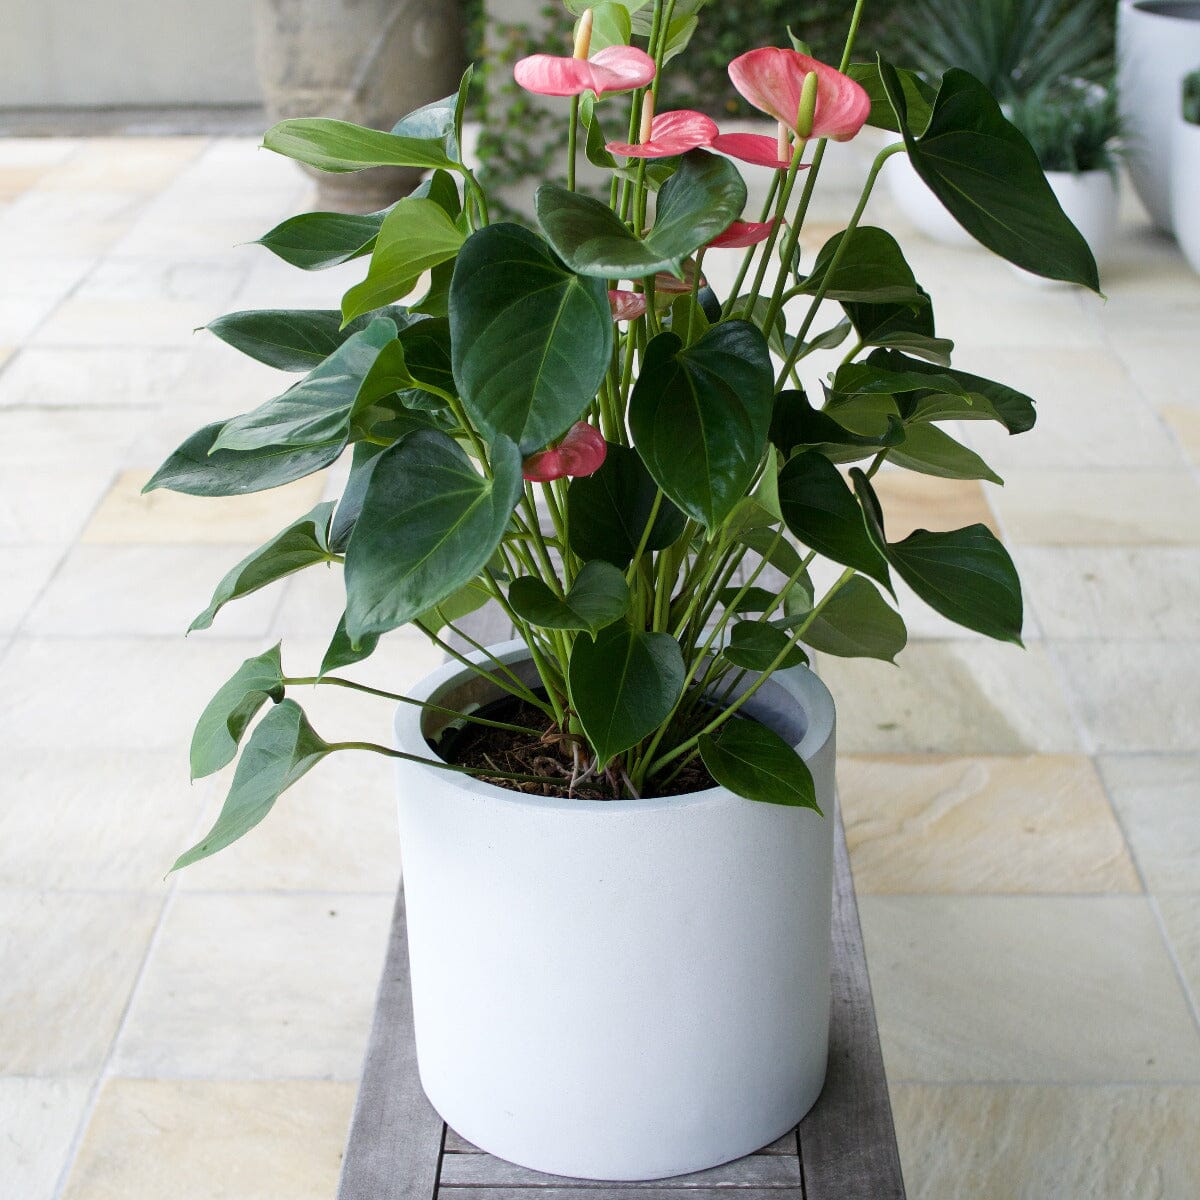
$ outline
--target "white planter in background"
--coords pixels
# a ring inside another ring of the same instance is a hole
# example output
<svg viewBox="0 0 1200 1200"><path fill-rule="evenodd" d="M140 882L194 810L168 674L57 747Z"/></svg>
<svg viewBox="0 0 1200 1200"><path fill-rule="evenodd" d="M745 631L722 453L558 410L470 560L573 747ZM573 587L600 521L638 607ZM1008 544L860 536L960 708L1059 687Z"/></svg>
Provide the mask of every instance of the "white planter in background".
<svg viewBox="0 0 1200 1200"><path fill-rule="evenodd" d="M705 1168L751 1153L784 1133L802 1117L822 1090L828 1047L835 713L829 692L809 670L779 672L746 707L792 740L812 770L823 813L747 801L719 788L680 797L612 802L540 798L509 791L434 768L399 762L399 809L418 1060L422 1084L435 1109L464 1137L499 1157L550 1173L599 1179L654 1179ZM493 699L497 692L454 663L427 678L412 694L445 705ZM425 735L446 720L405 705L396 716L396 746L428 756ZM496 652L513 664L526 660L525 646L513 642Z"/></svg>
<svg viewBox="0 0 1200 1200"><path fill-rule="evenodd" d="M1200 273L1200 126L1189 124L1179 116L1175 121L1172 152L1173 158L1172 193L1174 228L1179 245L1185 257L1194 270Z"/></svg>
<svg viewBox="0 0 1200 1200"><path fill-rule="evenodd" d="M1173 128L1180 114L1182 77L1200 65L1200 1L1137 0L1119 6L1117 36L1119 105L1126 130L1131 178L1155 225L1167 232L1171 232L1171 149Z"/></svg>
<svg viewBox="0 0 1200 1200"><path fill-rule="evenodd" d="M1119 197L1119 187L1115 174L1104 169L1078 173L1068 172L1046 172L1046 178L1065 213L1087 242L1098 264L1102 265L1110 252L1117 228ZM1013 266L1014 271L1023 278L1035 284L1049 286L1071 286L1033 274Z"/></svg>
<svg viewBox="0 0 1200 1200"><path fill-rule="evenodd" d="M897 154L892 157L884 168L891 195L904 217L928 238L943 244L962 246L975 245L974 240L950 214L917 173L906 154Z"/></svg>

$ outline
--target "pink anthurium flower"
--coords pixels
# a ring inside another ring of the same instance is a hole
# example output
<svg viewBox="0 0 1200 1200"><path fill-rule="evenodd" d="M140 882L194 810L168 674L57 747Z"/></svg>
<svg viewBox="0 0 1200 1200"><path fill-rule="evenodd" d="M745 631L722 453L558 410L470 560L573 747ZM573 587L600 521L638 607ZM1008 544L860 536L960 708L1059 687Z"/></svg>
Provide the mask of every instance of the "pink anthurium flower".
<svg viewBox="0 0 1200 1200"><path fill-rule="evenodd" d="M629 290L611 289L608 293L613 319L617 321L625 321L634 320L643 315L647 309L647 303L645 294Z"/></svg>
<svg viewBox="0 0 1200 1200"><path fill-rule="evenodd" d="M707 243L708 248L743 248L760 243L769 237L776 223L774 219L764 222L745 222L736 220L720 235Z"/></svg>
<svg viewBox="0 0 1200 1200"><path fill-rule="evenodd" d="M630 46L614 45L600 51L590 59L542 54L536 54L520 60L514 65L514 78L521 87L533 93L552 96L575 96L591 90L598 96L606 93L627 91L650 84L656 72L654 60L642 50Z"/></svg>
<svg viewBox="0 0 1200 1200"><path fill-rule="evenodd" d="M741 55L729 64L728 73L737 91L755 107L773 117L800 137L823 137L838 141L849 140L859 132L870 112L870 98L862 86L833 67L793 50L776 47L764 47ZM810 128L798 128L804 79L811 73L817 77L815 104Z"/></svg>
<svg viewBox="0 0 1200 1200"><path fill-rule="evenodd" d="M749 163L787 171L791 164L791 157L780 158L778 139L762 134L738 133L720 134L710 142L709 148ZM807 168L807 163L801 169Z"/></svg>
<svg viewBox="0 0 1200 1200"><path fill-rule="evenodd" d="M523 475L526 481L544 483L566 476L589 476L599 469L605 460L607 452L607 444L601 432L584 420L573 425L559 443L529 456L523 462Z"/></svg>
<svg viewBox="0 0 1200 1200"><path fill-rule="evenodd" d="M655 116L650 123L649 136L638 143L609 142L605 148L612 153L628 157L647 158L670 157L683 154L693 149L708 146L718 134L718 126L707 115L692 110L674 110Z"/></svg>

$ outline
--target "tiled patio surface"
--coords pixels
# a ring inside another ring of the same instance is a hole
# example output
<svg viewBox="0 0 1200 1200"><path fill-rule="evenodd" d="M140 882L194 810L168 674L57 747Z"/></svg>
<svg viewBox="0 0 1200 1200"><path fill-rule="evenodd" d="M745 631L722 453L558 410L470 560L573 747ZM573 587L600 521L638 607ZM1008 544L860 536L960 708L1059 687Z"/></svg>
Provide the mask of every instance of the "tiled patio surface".
<svg viewBox="0 0 1200 1200"><path fill-rule="evenodd" d="M238 138L0 141L0 752L0 1198L17 1200L332 1200L399 867L387 764L346 757L310 774L242 845L164 882L171 859L215 814L225 779L187 786L186 746L195 712L237 663L286 634L285 662L314 665L336 616L336 577L315 575L227 607L206 636L180 636L228 565L314 502L326 480L221 503L138 491L150 469L194 427L252 406L279 389L279 377L192 329L235 307L329 307L362 265L306 277L245 243L311 202L309 184L293 166ZM1030 285L984 255L901 237L964 367L1012 381L1040 399L1039 428L1014 442L978 425L961 430L1008 480L1004 490L890 472L879 477L892 533L989 521L1023 568L1029 614L1026 651L959 632L906 596L912 642L895 667L834 659L820 665L838 700L843 800L907 1184L919 1200L1194 1198L1200 1178L1200 410L1200 282L1132 210L1105 278L1109 301ZM387 706L323 694L308 707L324 735L387 738ZM397 690L433 666L437 652L401 633L360 674ZM834 201L811 236L814 246L835 229Z"/></svg>

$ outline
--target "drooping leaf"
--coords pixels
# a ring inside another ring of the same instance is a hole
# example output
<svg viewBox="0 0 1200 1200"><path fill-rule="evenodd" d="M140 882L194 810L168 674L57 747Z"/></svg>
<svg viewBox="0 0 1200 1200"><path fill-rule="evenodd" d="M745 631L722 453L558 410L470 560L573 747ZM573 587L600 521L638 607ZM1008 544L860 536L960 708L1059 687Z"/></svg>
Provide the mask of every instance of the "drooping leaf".
<svg viewBox="0 0 1200 1200"><path fill-rule="evenodd" d="M268 701L279 702L285 696L279 643L269 650L245 660L231 678L224 683L205 707L194 730L190 748L191 779L195 780L218 771L235 758L242 737L251 720Z"/></svg>
<svg viewBox="0 0 1200 1200"><path fill-rule="evenodd" d="M805 451L794 456L781 470L779 484L780 503L787 527L804 545L835 561L863 572L890 589L887 563L868 533L862 509L839 472L823 455L813 451Z"/></svg>
<svg viewBox="0 0 1200 1200"><path fill-rule="evenodd" d="M321 445L305 447L267 446L250 451L214 450L214 443L228 421L218 421L199 430L178 447L158 469L142 490L147 492L161 488L191 495L215 497L247 494L277 487L312 474L329 465L339 457L346 445L346 437L334 438Z"/></svg>
<svg viewBox="0 0 1200 1200"><path fill-rule="evenodd" d="M852 231L835 234L823 245L802 287L803 293L812 295L824 288L824 298L842 301L865 302L874 304L895 303L918 305L928 303L927 294L922 291L896 240L882 228L861 225ZM834 260L842 243L849 236L849 242L834 267Z"/></svg>
<svg viewBox="0 0 1200 1200"><path fill-rule="evenodd" d="M378 458L386 447L367 442L360 442L354 446L351 468L331 525L329 539L331 550L340 554L344 552L361 511L370 477Z"/></svg>
<svg viewBox="0 0 1200 1200"><path fill-rule="evenodd" d="M502 436L516 442L525 456L544 447L580 418L594 398L610 363L613 329L605 282L584 278L563 267L537 235L515 224L497 223L475 232L459 252L452 283L450 324L454 374L459 394L474 424L489 439Z"/></svg>
<svg viewBox="0 0 1200 1200"><path fill-rule="evenodd" d="M678 169L659 192L654 226L644 239L635 235L606 204L550 183L539 187L536 199L537 218L544 233L562 260L579 274L600 279L642 278L665 270L682 277L682 261L726 229L741 213L746 201L746 187L731 161L700 149L683 155Z"/></svg>
<svg viewBox="0 0 1200 1200"><path fill-rule="evenodd" d="M615 755L625 751L653 732L669 715L682 692L686 670L679 644L667 634L636 631L622 620L600 630L594 639L577 638L573 647L568 670L570 702L602 767Z"/></svg>
<svg viewBox="0 0 1200 1200"><path fill-rule="evenodd" d="M659 490L635 450L610 443L605 461L593 476L571 480L567 495L569 540L572 550L584 560L603 559L621 569L627 568L640 543ZM674 544L683 532L686 522L684 515L669 499L663 499L646 543L647 551L658 551Z"/></svg>
<svg viewBox="0 0 1200 1200"><path fill-rule="evenodd" d="M356 171L378 166L410 167L419 169L454 168L457 164L447 155L444 136L402 136L327 118L298 118L281 121L265 133L263 144L265 148L322 170L334 172Z"/></svg>
<svg viewBox="0 0 1200 1200"><path fill-rule="evenodd" d="M189 632L210 627L217 612L228 602L256 591L269 584L314 564L333 560L327 537L334 508L334 502L321 502L309 513L290 525L231 569L217 586L210 604L190 625Z"/></svg>
<svg viewBox="0 0 1200 1200"><path fill-rule="evenodd" d="M714 734L700 737L698 746L702 760L716 782L748 800L812 809L821 814L815 792L815 784L808 766L792 747L771 729L755 721L735 717L725 722Z"/></svg>
<svg viewBox="0 0 1200 1200"><path fill-rule="evenodd" d="M1016 265L1044 277L1079 284L1099 292L1098 270L1089 245L1064 213L1028 141L1005 117L987 88L967 72L954 68L944 74L927 128L918 138L908 129L907 102L896 70L881 60L879 69L915 171L959 224L982 245Z"/></svg>
<svg viewBox="0 0 1200 1200"><path fill-rule="evenodd" d="M932 476L954 479L979 479L1002 485L1003 481L981 457L936 426L928 423L915 423L907 426L903 443L889 451L889 460L896 465Z"/></svg>
<svg viewBox="0 0 1200 1200"><path fill-rule="evenodd" d="M435 200L424 198L405 198L394 205L382 223L377 236L366 278L346 292L342 302L342 318L347 321L408 295L414 288L423 273L455 257L464 241L464 235L450 215Z"/></svg>
<svg viewBox="0 0 1200 1200"><path fill-rule="evenodd" d="M493 478L484 478L458 444L441 432L425 431L411 434L384 452L374 466L361 511L344 558L347 598L346 627L354 646L366 635L386 632L418 617L473 579L485 566L501 540L522 487L520 453L510 441L500 437L491 447Z"/></svg>
<svg viewBox="0 0 1200 1200"><path fill-rule="evenodd" d="M907 633L903 619L884 599L873 585L861 575L854 575L832 596L804 631L803 641L817 651L843 657L869 657L891 662L906 645ZM803 620L804 614L796 613L793 620Z"/></svg>
<svg viewBox="0 0 1200 1200"><path fill-rule="evenodd" d="M226 423L213 444L216 450L254 450L269 446L316 446L339 440L343 445L348 434L350 414L361 386L382 348L395 340L397 332L394 322L386 318L377 318L364 330L347 339L338 349L290 389L253 410Z"/></svg>
<svg viewBox="0 0 1200 1200"><path fill-rule="evenodd" d="M364 660L374 653L381 635L364 635L357 649L352 643L346 630L346 620L344 612L322 659L319 675L323 677L333 671L353 665Z"/></svg>
<svg viewBox="0 0 1200 1200"><path fill-rule="evenodd" d="M514 611L524 620L539 627L588 632L594 636L601 629L620 619L628 608L631 597L623 573L613 565L602 560L585 563L565 597L558 597L542 580L532 577L524 577L514 580L510 588L509 601Z"/></svg>
<svg viewBox="0 0 1200 1200"><path fill-rule="evenodd" d="M686 349L677 335L669 332L658 335L649 345L629 404L630 423L638 453L660 488L682 511L710 529L722 523L748 490L766 449L773 399L773 372L767 343L756 326L740 320L720 323Z"/></svg>
<svg viewBox="0 0 1200 1200"><path fill-rule="evenodd" d="M807 662L807 656L799 646L790 645L792 640L787 632L770 624L754 621L743 621L733 625L728 643L722 651L723 657L739 668L762 673L771 668L779 656L783 655L775 669L789 668Z"/></svg>
<svg viewBox="0 0 1200 1200"><path fill-rule="evenodd" d="M323 212L305 213L286 219L256 241L292 266L307 270L326 269L354 259L370 252L388 209L366 214Z"/></svg>
<svg viewBox="0 0 1200 1200"><path fill-rule="evenodd" d="M827 411L814 409L803 390L784 390L775 397L769 436L773 445L787 456L798 448L823 447L853 447L856 452L852 457L859 457L887 446L895 446L904 440L905 432L897 411L883 414L882 428L879 433L862 434L846 427Z"/></svg>
<svg viewBox="0 0 1200 1200"><path fill-rule="evenodd" d="M594 93L588 92L580 97L580 119L585 132L584 146L585 154L589 162L602 169L611 170L616 169L617 163L614 157L606 148L607 139L602 129L596 112L597 98Z"/></svg>
<svg viewBox="0 0 1200 1200"><path fill-rule="evenodd" d="M330 752L330 747L310 726L301 708L292 700L284 699L267 713L252 732L237 767L230 791L215 824L200 842L178 858L171 870L177 870L209 856L238 840L265 817L281 794Z"/></svg>

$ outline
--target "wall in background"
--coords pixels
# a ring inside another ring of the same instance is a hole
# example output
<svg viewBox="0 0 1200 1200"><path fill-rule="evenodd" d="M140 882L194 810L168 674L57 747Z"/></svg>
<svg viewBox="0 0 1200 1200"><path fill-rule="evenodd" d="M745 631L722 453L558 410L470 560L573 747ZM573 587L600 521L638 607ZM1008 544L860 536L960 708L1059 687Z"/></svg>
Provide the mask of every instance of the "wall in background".
<svg viewBox="0 0 1200 1200"><path fill-rule="evenodd" d="M58 107L252 104L262 99L254 68L252 5L246 0L0 0L0 107Z"/></svg>

